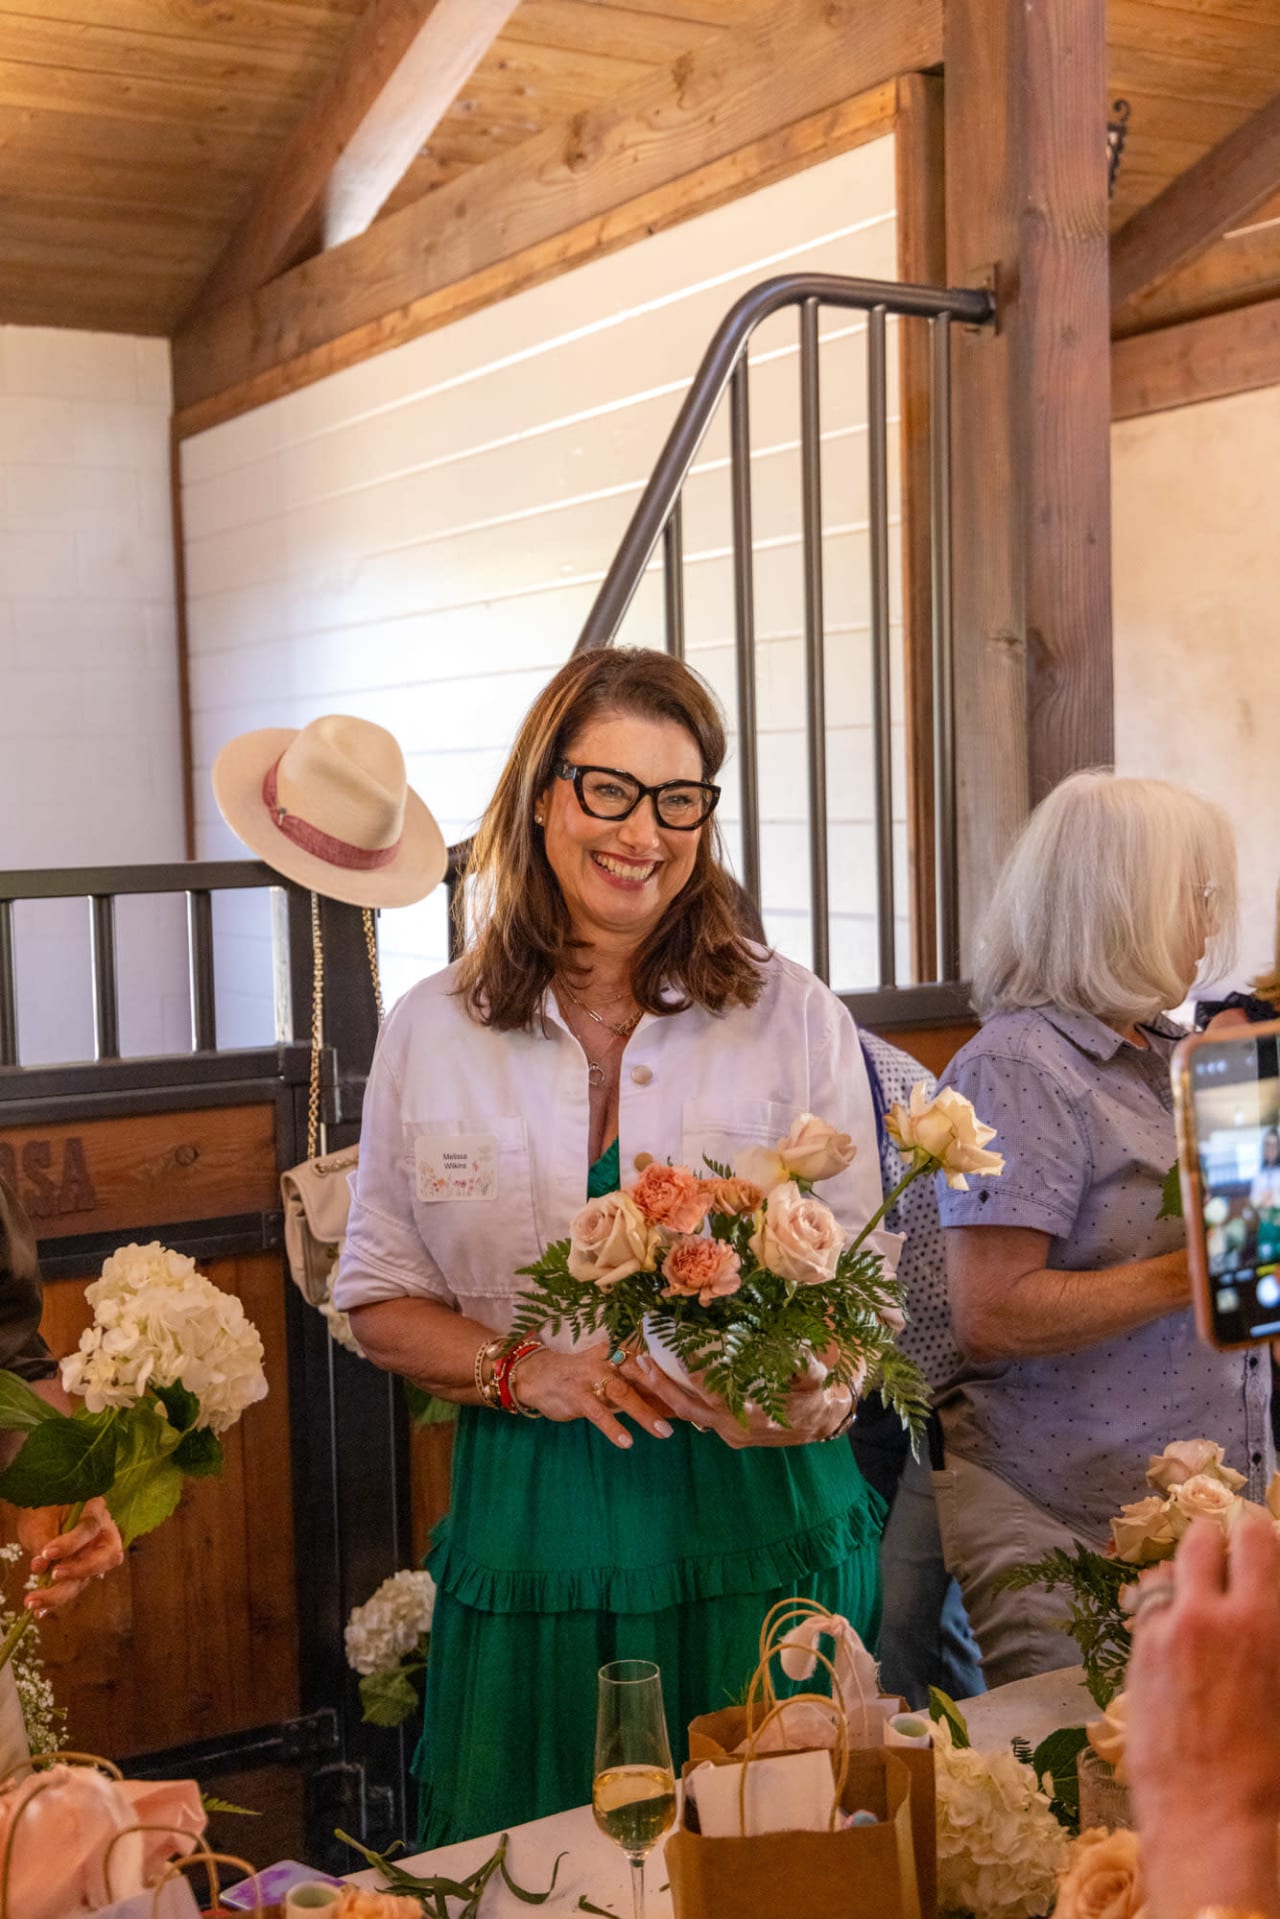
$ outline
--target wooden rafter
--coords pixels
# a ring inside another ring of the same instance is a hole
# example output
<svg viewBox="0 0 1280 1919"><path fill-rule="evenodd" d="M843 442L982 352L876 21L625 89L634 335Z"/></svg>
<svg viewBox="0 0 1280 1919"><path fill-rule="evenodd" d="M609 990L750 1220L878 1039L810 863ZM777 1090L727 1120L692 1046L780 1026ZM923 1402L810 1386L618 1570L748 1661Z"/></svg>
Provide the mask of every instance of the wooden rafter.
<svg viewBox="0 0 1280 1919"><path fill-rule="evenodd" d="M1112 417L1121 420L1280 384L1280 299L1272 299L1117 340L1112 349Z"/></svg>
<svg viewBox="0 0 1280 1919"><path fill-rule="evenodd" d="M1280 95L1276 96L1130 218L1111 240L1111 299L1115 311L1212 245L1280 190Z"/></svg>
<svg viewBox="0 0 1280 1919"><path fill-rule="evenodd" d="M382 219L363 234L181 328L174 340L175 399L184 433L390 345L636 237L642 215L651 227L681 218L679 182L716 172L722 198L733 192L733 155L814 115L839 116L858 95L939 60L942 41L942 0L885 0L869 13L860 0L772 0L744 11L743 25L682 57L673 66ZM341 342L358 333L362 351L345 355ZM278 377L290 365L302 369L299 378Z"/></svg>
<svg viewBox="0 0 1280 1919"><path fill-rule="evenodd" d="M192 313L215 307L264 285L288 264L305 234L318 224L324 247L350 239L367 229L518 4L519 0L373 0L351 33L337 68L314 99L252 207L193 304Z"/></svg>

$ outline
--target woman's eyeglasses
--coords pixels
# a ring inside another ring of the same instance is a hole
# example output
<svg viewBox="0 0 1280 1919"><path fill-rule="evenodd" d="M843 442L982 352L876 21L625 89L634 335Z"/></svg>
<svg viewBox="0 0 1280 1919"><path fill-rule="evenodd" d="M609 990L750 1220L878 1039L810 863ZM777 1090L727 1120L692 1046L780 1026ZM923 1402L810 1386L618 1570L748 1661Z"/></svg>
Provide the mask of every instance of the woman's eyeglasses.
<svg viewBox="0 0 1280 1919"><path fill-rule="evenodd" d="M555 777L572 781L580 808L591 817L619 821L629 817L647 796L652 799L659 824L672 830L692 830L704 823L714 811L720 796L720 787L708 782L668 781L655 786L645 786L625 771L597 766L579 766L560 758L551 767Z"/></svg>

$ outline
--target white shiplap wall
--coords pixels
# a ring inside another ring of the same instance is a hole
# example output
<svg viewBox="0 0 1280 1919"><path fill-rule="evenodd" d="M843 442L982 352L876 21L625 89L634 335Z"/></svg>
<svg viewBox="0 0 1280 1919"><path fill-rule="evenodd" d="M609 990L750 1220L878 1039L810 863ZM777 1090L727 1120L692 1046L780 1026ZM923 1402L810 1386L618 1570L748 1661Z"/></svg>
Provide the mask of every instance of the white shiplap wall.
<svg viewBox="0 0 1280 1919"><path fill-rule="evenodd" d="M299 725L326 711L351 711L390 726L404 745L412 779L453 841L465 836L486 804L521 714L570 649L707 341L734 298L763 277L797 268L896 278L893 142L885 137L186 441L183 456L199 853L213 858L236 850L212 803L208 767L224 741L254 726ZM780 315L757 334L751 376L764 884L769 934L786 951L808 958L796 318ZM834 984L874 984L866 505L865 332L857 316L829 314L824 322L823 399ZM685 493L689 660L717 687L733 721L732 601L726 421L715 422ZM220 1033L246 1041L271 1035L266 901L225 903L220 954ZM389 998L445 960L443 904L383 916L382 945ZM656 569L641 587L621 637L633 643L661 645L661 583ZM736 844L735 764L725 770L727 841ZM896 522L892 563L895 623L899 614ZM891 478L896 502L896 424L891 429ZM899 775L899 866L905 869Z"/></svg>
<svg viewBox="0 0 1280 1919"><path fill-rule="evenodd" d="M169 454L170 368L167 341L70 330L4 326L0 328L0 867L39 868L181 860L184 854ZM16 912L20 1058L24 1064L91 1058L93 1033L87 901L19 903ZM122 1050L129 1055L181 1050L190 1045L184 901L142 896L120 902L117 916Z"/></svg>

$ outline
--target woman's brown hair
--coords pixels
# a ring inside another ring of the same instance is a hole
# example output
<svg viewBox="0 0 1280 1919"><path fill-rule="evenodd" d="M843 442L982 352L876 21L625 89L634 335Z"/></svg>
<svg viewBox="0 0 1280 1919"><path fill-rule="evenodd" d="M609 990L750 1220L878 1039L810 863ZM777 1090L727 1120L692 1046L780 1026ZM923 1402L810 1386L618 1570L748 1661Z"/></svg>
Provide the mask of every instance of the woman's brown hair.
<svg viewBox="0 0 1280 1919"><path fill-rule="evenodd" d="M580 968L579 945L570 934L564 900L533 819L535 803L553 780L553 768L588 721L614 712L681 725L698 745L704 779L713 780L725 758L725 730L715 699L700 678L680 662L648 649L608 648L572 657L540 693L526 716L493 797L474 838L466 872L466 913L475 933L459 962L458 987L475 1019L504 1031L530 1024L555 973ZM715 1013L730 1005L751 1005L762 988L761 968L743 933L736 883L724 865L714 819L700 833L693 874L636 954L631 988L638 1006L652 1014L676 1013L695 1003Z"/></svg>

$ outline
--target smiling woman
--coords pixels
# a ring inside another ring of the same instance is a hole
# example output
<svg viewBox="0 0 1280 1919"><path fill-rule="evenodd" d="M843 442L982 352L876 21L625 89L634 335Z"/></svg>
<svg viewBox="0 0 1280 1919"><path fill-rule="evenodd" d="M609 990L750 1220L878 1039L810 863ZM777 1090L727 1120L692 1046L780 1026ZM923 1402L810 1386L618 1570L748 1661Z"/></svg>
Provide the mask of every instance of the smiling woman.
<svg viewBox="0 0 1280 1919"><path fill-rule="evenodd" d="M429 1567L438 1585L422 1747L422 1844L437 1845L559 1810L589 1797L595 1670L618 1657L659 1664L674 1744L692 1717L739 1693L754 1667L760 1622L772 1603L800 1591L873 1637L879 1609L874 1502L846 1445L818 1446L851 1416L850 1393L806 1377L792 1386L785 1429L752 1412L739 1424L722 1403L567 1334L522 1340L500 1364L530 1267L583 1201L615 1190L653 1158L699 1166L779 1141L799 1113L817 1111L859 1148L853 1164L827 1184L840 1217L868 1221L881 1201L873 1110L857 1035L846 1009L813 976L744 937L735 885L721 861L713 817L725 730L710 692L688 668L658 653L612 649L570 660L528 713L475 842L470 872L472 943L459 963L409 992L385 1026L367 1089L359 1174L337 1291L368 1356L459 1405L452 1513L435 1536ZM894 1262L897 1239L876 1233L867 1242Z"/></svg>

